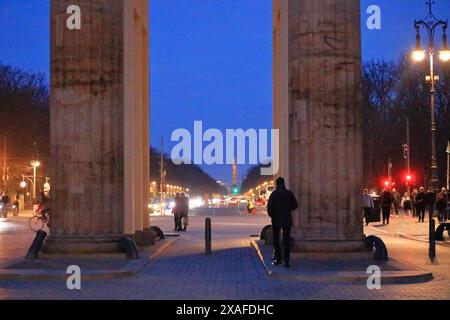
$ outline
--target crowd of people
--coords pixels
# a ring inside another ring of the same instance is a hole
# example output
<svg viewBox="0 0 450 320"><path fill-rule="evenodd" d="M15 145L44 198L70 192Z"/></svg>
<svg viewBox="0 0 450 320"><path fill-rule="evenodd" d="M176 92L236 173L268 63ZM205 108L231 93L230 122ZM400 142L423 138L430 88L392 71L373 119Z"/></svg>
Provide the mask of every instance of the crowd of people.
<svg viewBox="0 0 450 320"><path fill-rule="evenodd" d="M435 211L437 211L439 223L447 222L450 210L450 196L446 188L442 188L440 192L436 192L430 187L426 191L424 187L414 188L411 193L405 192L402 196L396 188L386 187L381 193L379 203L381 210L383 224L390 224L391 211L397 218L399 215L399 210L403 209L407 217L412 217L417 218L420 223L425 222L425 217L428 212L429 219L433 219ZM365 189L363 193L363 208L366 224L369 224L371 214L375 207L372 195L369 194L369 190Z"/></svg>

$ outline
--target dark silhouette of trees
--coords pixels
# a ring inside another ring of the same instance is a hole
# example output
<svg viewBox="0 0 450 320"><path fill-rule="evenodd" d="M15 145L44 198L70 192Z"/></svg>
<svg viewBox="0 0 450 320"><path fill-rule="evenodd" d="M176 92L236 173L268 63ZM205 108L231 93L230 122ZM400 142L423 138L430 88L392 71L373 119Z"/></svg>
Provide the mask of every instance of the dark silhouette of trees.
<svg viewBox="0 0 450 320"><path fill-rule="evenodd" d="M17 189L23 175L29 175L32 171L30 161L37 157L41 161L42 165L39 169L39 175L48 175L49 140L49 94L48 85L43 74L39 74L25 71L9 66L0 64L0 136L1 172L3 177L3 159L4 155L3 148L4 136L7 140L7 163L9 180L8 185L11 194Z"/></svg>
<svg viewBox="0 0 450 320"><path fill-rule="evenodd" d="M241 190L243 193L247 192L251 189L253 189L259 185L261 185L265 182L269 181L273 179L273 177L269 176L261 176L261 168L264 166L259 165L253 167L249 169L241 185Z"/></svg>
<svg viewBox="0 0 450 320"><path fill-rule="evenodd" d="M427 62L419 63L412 62L408 56L403 56L397 63L382 61L371 61L364 64L362 80L363 94L363 121L365 186L381 188L381 182L387 178L387 164L390 157L393 164L393 178L398 186L405 186L406 169L402 146L406 141L406 118L410 121L411 155L411 168L416 185L427 185L430 177L431 140L430 127L430 85L425 82L425 76L429 74L429 66ZM449 106L450 88L450 71L448 66L436 62L436 72L441 76L437 87L436 110L437 132L437 153L440 181L445 182L446 162L446 151L447 142L450 138L450 110Z"/></svg>
<svg viewBox="0 0 450 320"><path fill-rule="evenodd" d="M204 172L198 165L186 165L188 164L175 165L168 156L164 156L164 167L167 173L166 180L166 184L176 185L189 188L192 194L201 195L215 193L219 193L223 194L226 193L226 189L218 184L217 181ZM151 179L159 184L160 182L160 152L153 148L150 149L151 156L150 167L150 173Z"/></svg>

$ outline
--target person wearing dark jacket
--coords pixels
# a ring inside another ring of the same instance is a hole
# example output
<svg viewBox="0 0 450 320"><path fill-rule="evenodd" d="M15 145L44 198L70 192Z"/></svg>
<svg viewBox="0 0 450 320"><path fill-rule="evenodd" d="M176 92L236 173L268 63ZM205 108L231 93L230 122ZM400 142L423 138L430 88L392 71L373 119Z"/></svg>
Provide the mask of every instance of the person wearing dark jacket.
<svg viewBox="0 0 450 320"><path fill-rule="evenodd" d="M181 216L182 226L183 224L181 231L182 231L186 232L189 224L189 216L188 218L189 212L189 199L184 192L183 194L182 192L180 200L181 198L182 212Z"/></svg>
<svg viewBox="0 0 450 320"><path fill-rule="evenodd" d="M425 203L425 207L429 214L429 219L430 221L433 217L436 199L436 195L432 188L433 187L429 187L427 192L425 194L425 200L424 198Z"/></svg>
<svg viewBox="0 0 450 320"><path fill-rule="evenodd" d="M175 227L174 230L175 232L183 230L182 229L182 212L181 195L178 193L176 193L175 200L175 205L172 211L174 218Z"/></svg>
<svg viewBox="0 0 450 320"><path fill-rule="evenodd" d="M402 198L400 194L396 189L397 188L393 188L392 190L392 194L394 198L394 204L393 202L396 217L400 216L399 215L399 209L401 206L401 200Z"/></svg>
<svg viewBox="0 0 450 320"><path fill-rule="evenodd" d="M273 239L275 254L274 265L278 265L282 263L280 243L280 231L283 230L284 258L285 268L290 268L290 249L292 221L292 211L298 209L298 203L293 193L286 188L284 178L278 178L276 182L277 188L270 196L268 203L268 214L272 220Z"/></svg>
<svg viewBox="0 0 450 320"><path fill-rule="evenodd" d="M420 187L415 199L415 205L418 217L419 217L419 222L424 222L425 212L425 189L422 187Z"/></svg>
<svg viewBox="0 0 450 320"><path fill-rule="evenodd" d="M447 219L447 210L448 196L446 188L442 188L441 192L437 195L436 208L438 212L438 218L440 223L445 222Z"/></svg>
<svg viewBox="0 0 450 320"><path fill-rule="evenodd" d="M384 225L387 223L389 226L390 220L390 214L392 206L395 200L393 195L389 188L387 188L381 193L380 198L380 203L382 208L383 224Z"/></svg>
<svg viewBox="0 0 450 320"><path fill-rule="evenodd" d="M372 197L369 193L369 191L368 189L364 189L363 196L362 201L363 199L363 209L365 220L366 226L370 225L369 224L371 215L374 208L374 202Z"/></svg>

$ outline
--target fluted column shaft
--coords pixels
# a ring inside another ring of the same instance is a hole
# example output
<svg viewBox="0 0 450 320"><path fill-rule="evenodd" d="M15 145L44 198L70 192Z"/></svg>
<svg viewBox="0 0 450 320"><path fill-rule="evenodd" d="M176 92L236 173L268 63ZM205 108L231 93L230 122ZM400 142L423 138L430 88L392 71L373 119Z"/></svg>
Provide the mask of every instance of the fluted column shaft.
<svg viewBox="0 0 450 320"><path fill-rule="evenodd" d="M289 169L289 186L298 197L300 208L294 213L294 237L300 241L360 241L363 237L363 233L360 197L363 178L362 171L362 146L360 90L361 74L360 0L276 0L280 7L287 9L288 27L285 36L288 46L288 56L275 59L287 59L288 104L277 104L275 110L287 109L287 115L283 120L289 123L289 132L281 137L282 141L288 141L288 150L281 157L288 157Z"/></svg>

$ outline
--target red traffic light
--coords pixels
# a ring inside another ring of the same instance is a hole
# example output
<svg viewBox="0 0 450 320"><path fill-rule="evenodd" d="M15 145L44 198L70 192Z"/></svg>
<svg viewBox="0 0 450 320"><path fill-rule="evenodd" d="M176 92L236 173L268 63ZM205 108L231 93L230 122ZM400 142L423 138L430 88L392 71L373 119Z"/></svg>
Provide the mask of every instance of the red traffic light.
<svg viewBox="0 0 450 320"><path fill-rule="evenodd" d="M384 184L387 188L390 184L390 182L389 181L385 181Z"/></svg>
<svg viewBox="0 0 450 320"><path fill-rule="evenodd" d="M412 176L411 175L407 175L406 178L407 181L411 181L412 180Z"/></svg>

